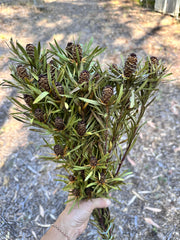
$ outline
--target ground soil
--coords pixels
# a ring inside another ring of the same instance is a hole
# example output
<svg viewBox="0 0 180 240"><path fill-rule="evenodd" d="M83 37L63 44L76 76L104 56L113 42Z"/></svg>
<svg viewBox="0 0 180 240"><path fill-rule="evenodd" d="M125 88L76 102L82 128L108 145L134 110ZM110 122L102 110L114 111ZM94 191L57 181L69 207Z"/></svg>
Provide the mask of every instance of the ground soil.
<svg viewBox="0 0 180 240"><path fill-rule="evenodd" d="M160 14L150 10L142 8L131 1L87 0L76 1L62 0L27 1L23 0L0 0L0 78L11 79L8 67L8 62L9 53L7 45L11 37L19 42L24 46L28 43L38 44L38 41L47 46L55 38L63 48L68 41L81 37L81 44L94 37L94 45L99 45L107 48L106 53L99 59L103 63L115 63L120 64L122 54L125 58L130 52L135 52L140 58L147 55L154 55L163 60L173 74L174 81L161 84L158 98L149 109L144 119L147 123L143 128L135 146L124 164L124 169L130 169L134 175L126 181L130 183L120 192L116 192L112 195L117 198L121 204L115 202L110 206L112 214L115 218L115 239L132 240L180 240L180 200L179 189L180 129L180 80L179 76L180 58L180 23L170 16ZM39 147L42 141L38 133L31 132L9 115L13 111L13 107L6 97L17 94L11 89L4 89L0 88L0 210L0 239L39 239L46 232L48 227L63 209L67 194L61 190L62 184L53 180L57 173L55 164L42 162L37 158L43 152ZM89 240L97 239L96 229L89 225L86 232L78 238Z"/></svg>

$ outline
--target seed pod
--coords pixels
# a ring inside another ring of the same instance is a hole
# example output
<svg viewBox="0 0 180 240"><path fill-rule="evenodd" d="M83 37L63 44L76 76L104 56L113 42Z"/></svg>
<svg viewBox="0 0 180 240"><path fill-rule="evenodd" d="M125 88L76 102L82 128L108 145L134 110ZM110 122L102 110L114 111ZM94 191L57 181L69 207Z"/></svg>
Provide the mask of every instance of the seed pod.
<svg viewBox="0 0 180 240"><path fill-rule="evenodd" d="M118 67L117 64L113 64L109 66L109 70L111 71L114 70L118 71Z"/></svg>
<svg viewBox="0 0 180 240"><path fill-rule="evenodd" d="M128 57L125 63L124 72L124 76L129 78L130 76L131 78L132 74L136 71L137 63L137 57L135 53L131 53Z"/></svg>
<svg viewBox="0 0 180 240"><path fill-rule="evenodd" d="M101 77L99 73L95 73L93 77L94 82L95 81L98 81L100 78Z"/></svg>
<svg viewBox="0 0 180 240"><path fill-rule="evenodd" d="M45 118L44 120L44 111L38 108L36 109L34 114L36 119L41 122L44 122Z"/></svg>
<svg viewBox="0 0 180 240"><path fill-rule="evenodd" d="M29 107L32 107L34 99L31 95L26 94L22 95L24 96L24 100Z"/></svg>
<svg viewBox="0 0 180 240"><path fill-rule="evenodd" d="M90 163L91 167L93 167L97 166L97 158L93 156L90 158Z"/></svg>
<svg viewBox="0 0 180 240"><path fill-rule="evenodd" d="M32 44L27 44L26 47L26 51L28 55L31 59L34 59L34 54L35 46Z"/></svg>
<svg viewBox="0 0 180 240"><path fill-rule="evenodd" d="M76 188L72 190L72 194L76 197L79 197L80 195L80 189Z"/></svg>
<svg viewBox="0 0 180 240"><path fill-rule="evenodd" d="M101 176L99 180L99 181L102 185L105 181L106 177L104 172L101 172L100 175Z"/></svg>
<svg viewBox="0 0 180 240"><path fill-rule="evenodd" d="M74 59L77 63L78 62L78 58L80 62L82 59L82 49L80 45L78 43L77 45L73 45L72 51L73 61Z"/></svg>
<svg viewBox="0 0 180 240"><path fill-rule="evenodd" d="M59 93L60 94L64 94L64 89L62 85L58 82L55 83L56 87L56 88ZM55 99L57 100L61 99L60 98L54 89L53 94Z"/></svg>
<svg viewBox="0 0 180 240"><path fill-rule="evenodd" d="M108 104L108 103L110 99L113 94L113 90L112 86L108 85L104 87L102 93L102 102L106 104Z"/></svg>
<svg viewBox="0 0 180 240"><path fill-rule="evenodd" d="M65 126L63 119L59 117L56 117L55 120L55 126L58 130L62 130L66 127Z"/></svg>
<svg viewBox="0 0 180 240"><path fill-rule="evenodd" d="M117 64L112 64L109 68L110 71L117 76L121 73L120 69L119 69Z"/></svg>
<svg viewBox="0 0 180 240"><path fill-rule="evenodd" d="M76 129L78 134L81 136L83 136L86 132L86 125L84 121L80 121L79 123L78 121L77 128Z"/></svg>
<svg viewBox="0 0 180 240"><path fill-rule="evenodd" d="M75 176L73 175L69 175L68 178L70 182L76 181L75 180Z"/></svg>
<svg viewBox="0 0 180 240"><path fill-rule="evenodd" d="M66 50L68 57L72 59L73 57L73 50L74 44L72 42L68 42L66 48Z"/></svg>
<svg viewBox="0 0 180 240"><path fill-rule="evenodd" d="M44 90L49 92L50 90L50 88L47 75L46 74L42 74L40 75L39 76L39 81L38 79L39 88L41 91L45 91Z"/></svg>
<svg viewBox="0 0 180 240"><path fill-rule="evenodd" d="M157 57L152 56L150 57L149 66L149 74L148 78L150 79L153 78L155 79L157 77L158 73L157 66L159 65L159 61ZM148 82L148 85L146 86L150 87L150 86L154 88L155 88L158 82L156 81L154 82Z"/></svg>
<svg viewBox="0 0 180 240"><path fill-rule="evenodd" d="M57 156L60 156L58 155L63 156L64 154L64 150L61 146L57 144L57 145L54 146L54 151Z"/></svg>
<svg viewBox="0 0 180 240"><path fill-rule="evenodd" d="M158 66L159 62L158 58L154 56L152 56L150 57L149 66L149 72L150 74L153 70L153 68Z"/></svg>
<svg viewBox="0 0 180 240"><path fill-rule="evenodd" d="M80 170L80 173L83 180L85 180L85 171L84 170Z"/></svg>
<svg viewBox="0 0 180 240"><path fill-rule="evenodd" d="M22 65L18 65L16 69L17 70L17 74L20 78L24 80L25 78L29 78L29 76L27 72L25 67Z"/></svg>
<svg viewBox="0 0 180 240"><path fill-rule="evenodd" d="M90 73L86 70L83 70L80 74L78 81L79 84L83 84L81 83L86 82L88 83L90 77Z"/></svg>
<svg viewBox="0 0 180 240"><path fill-rule="evenodd" d="M92 196L93 189L91 188L87 188L86 187L85 192L87 196L87 198L91 198Z"/></svg>

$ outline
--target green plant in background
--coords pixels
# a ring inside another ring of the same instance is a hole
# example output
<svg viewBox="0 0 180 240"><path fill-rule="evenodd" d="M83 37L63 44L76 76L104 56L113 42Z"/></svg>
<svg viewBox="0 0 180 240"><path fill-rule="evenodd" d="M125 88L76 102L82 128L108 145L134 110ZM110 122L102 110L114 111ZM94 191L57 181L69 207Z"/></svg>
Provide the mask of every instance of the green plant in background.
<svg viewBox="0 0 180 240"><path fill-rule="evenodd" d="M69 42L64 51L58 44L55 39L55 44L50 44L50 49L42 49L40 42L36 48L33 44L27 44L25 49L17 42L10 41L10 50L12 55L11 59L14 63L10 67L14 81L4 80L3 85L16 88L18 93L16 98L12 96L10 99L17 107L13 115L14 118L25 123L29 126L33 126L32 130L42 132L52 136L54 140L53 144L46 141L44 146L50 148L54 153L48 156L42 156L42 159L52 161L58 163L58 168L64 168L68 174L65 175L59 174L57 180L65 183L64 190L68 191L75 203L83 199L88 199L100 197L105 197L110 198L109 192L115 190L121 190L121 186L125 184L124 179L130 173L126 171L121 172L122 165L127 155L135 144L138 135L141 128L141 120L148 106L154 101L157 90L157 86L165 76L165 69L160 61L155 57L151 57L139 62L135 53L131 53L121 67L114 64L108 65L108 69L103 69L100 62L93 59L105 50L98 46L92 49L92 38L88 43L83 46L78 43L73 42ZM93 211L94 222L102 239L114 239L113 234L113 220L110 216L110 212L108 208L105 209L97 209Z"/></svg>
<svg viewBox="0 0 180 240"><path fill-rule="evenodd" d="M147 8L151 8L154 9L155 0L139 0L140 5Z"/></svg>

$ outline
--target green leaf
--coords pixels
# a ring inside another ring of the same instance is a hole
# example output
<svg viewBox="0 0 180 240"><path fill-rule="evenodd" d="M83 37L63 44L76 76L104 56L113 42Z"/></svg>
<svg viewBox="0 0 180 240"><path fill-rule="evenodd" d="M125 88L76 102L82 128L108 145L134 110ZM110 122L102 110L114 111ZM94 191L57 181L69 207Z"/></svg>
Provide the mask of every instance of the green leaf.
<svg viewBox="0 0 180 240"><path fill-rule="evenodd" d="M41 93L41 91L37 88L30 85L28 85L29 88L37 94L40 95Z"/></svg>
<svg viewBox="0 0 180 240"><path fill-rule="evenodd" d="M98 194L99 193L103 191L102 187L99 187L99 188L96 193Z"/></svg>
<svg viewBox="0 0 180 240"><path fill-rule="evenodd" d="M86 182L91 176L92 176L93 172L92 170L87 176L85 179Z"/></svg>
<svg viewBox="0 0 180 240"><path fill-rule="evenodd" d="M79 99L85 102L89 103L93 105L100 105L97 101L85 98L81 97L79 97Z"/></svg>
<svg viewBox="0 0 180 240"><path fill-rule="evenodd" d="M145 82L144 80L144 82L135 92L135 94L143 89L149 80L148 78Z"/></svg>
<svg viewBox="0 0 180 240"><path fill-rule="evenodd" d="M59 177L64 178L68 178L68 176L59 174L56 175Z"/></svg>
<svg viewBox="0 0 180 240"><path fill-rule="evenodd" d="M86 186L87 188L93 186L97 184L98 183L94 182L92 183L91 183Z"/></svg>
<svg viewBox="0 0 180 240"><path fill-rule="evenodd" d="M69 214L73 209L78 201L77 198L73 203L68 213Z"/></svg>
<svg viewBox="0 0 180 240"><path fill-rule="evenodd" d="M67 156L71 154L71 153L76 151L84 144L81 144L77 146L67 153Z"/></svg>
<svg viewBox="0 0 180 240"><path fill-rule="evenodd" d="M122 178L112 178L114 179L110 179L110 182L118 181L123 182L125 180Z"/></svg>
<svg viewBox="0 0 180 240"><path fill-rule="evenodd" d="M26 58L28 57L26 50L22 47L22 45L17 42L16 43L18 47Z"/></svg>
<svg viewBox="0 0 180 240"><path fill-rule="evenodd" d="M15 103L17 105L23 108L24 109L29 110L29 109L26 105L22 104L15 98L11 97L12 98L8 97L7 97L10 101Z"/></svg>
<svg viewBox="0 0 180 240"><path fill-rule="evenodd" d="M65 102L64 105L67 110L69 109L69 106L67 102Z"/></svg>
<svg viewBox="0 0 180 240"><path fill-rule="evenodd" d="M116 101L116 104L120 103L123 93L123 84L121 84L121 85L118 97Z"/></svg>
<svg viewBox="0 0 180 240"><path fill-rule="evenodd" d="M133 89L132 91L131 94L132 92L130 99L130 108L133 108L135 104L135 95Z"/></svg>
<svg viewBox="0 0 180 240"><path fill-rule="evenodd" d="M45 91L43 92L34 100L33 104L35 104L39 102L49 94L49 92Z"/></svg>
<svg viewBox="0 0 180 240"><path fill-rule="evenodd" d="M89 168L89 166L75 166L74 168L73 166L73 170L78 170L76 171L80 170L84 170Z"/></svg>
<svg viewBox="0 0 180 240"><path fill-rule="evenodd" d="M13 118L17 120L18 121L22 122L23 123L27 123L27 122L18 117L13 116Z"/></svg>
<svg viewBox="0 0 180 240"><path fill-rule="evenodd" d="M32 71L31 74L32 75L34 79L38 80L39 77L34 73Z"/></svg>

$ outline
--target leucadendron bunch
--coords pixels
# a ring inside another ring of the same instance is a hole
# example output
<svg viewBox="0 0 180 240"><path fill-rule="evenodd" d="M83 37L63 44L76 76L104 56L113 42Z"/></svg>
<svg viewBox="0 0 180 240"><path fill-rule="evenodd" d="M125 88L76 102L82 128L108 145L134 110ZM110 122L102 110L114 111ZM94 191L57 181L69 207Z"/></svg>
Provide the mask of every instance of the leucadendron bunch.
<svg viewBox="0 0 180 240"><path fill-rule="evenodd" d="M121 186L125 184L124 177L130 173L126 172L121 172L121 167L127 155L134 145L142 125L141 120L148 106L152 103L155 98L158 84L165 76L165 69L160 61L155 57L148 57L144 60L138 61L136 54L132 53L128 56L124 63L119 66L109 63L107 69L103 69L100 62L93 59L105 50L98 46L92 50L92 40L83 46L78 43L73 42L69 42L64 50L59 45L55 39L55 44L50 44L50 49L41 49L40 42L37 47L32 44L27 44L25 48L21 46L18 42L14 43L11 39L10 43L11 59L13 63L10 69L13 80L9 81L5 79L3 84L9 87L13 87L17 89L17 98L12 97L11 100L18 108L13 114L16 119L45 132L53 137L55 143L51 144L46 141L44 146L48 147L52 150L53 154L41 158L56 162L60 168L65 168L67 175L58 175L58 180L65 182L64 190L69 191L75 203L82 199L88 199L100 197L109 197L109 192L113 190L121 190ZM107 208L93 211L94 222L102 239L114 239L113 234L113 221L110 217L110 210Z"/></svg>

